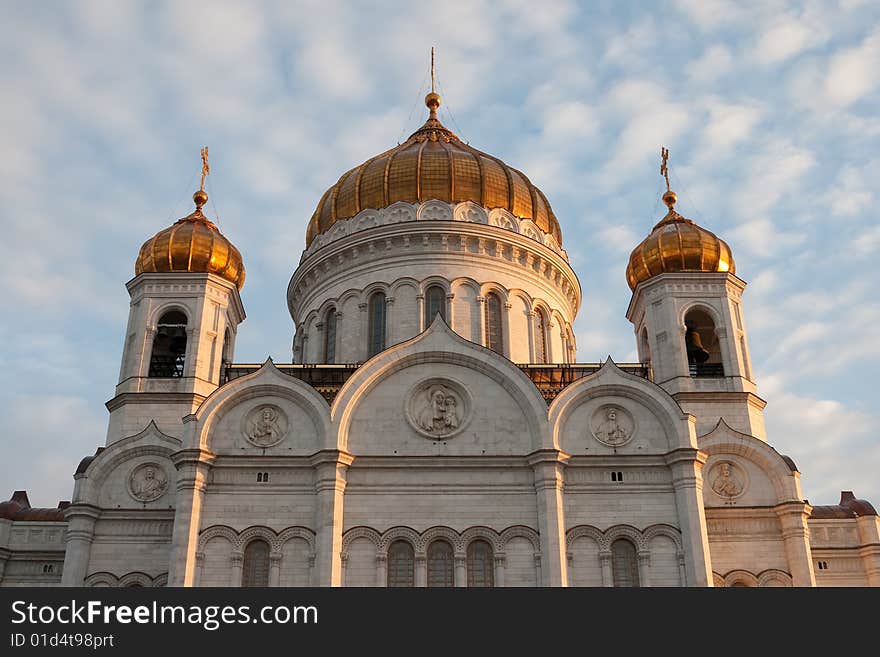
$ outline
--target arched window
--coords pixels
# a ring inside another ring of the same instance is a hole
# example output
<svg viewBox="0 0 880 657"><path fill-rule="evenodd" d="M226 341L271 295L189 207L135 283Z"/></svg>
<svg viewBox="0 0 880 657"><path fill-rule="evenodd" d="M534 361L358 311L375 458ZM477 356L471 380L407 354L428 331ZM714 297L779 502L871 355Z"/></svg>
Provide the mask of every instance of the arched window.
<svg viewBox="0 0 880 657"><path fill-rule="evenodd" d="M324 324L324 362L330 364L335 363L337 323L336 308L331 308L326 312Z"/></svg>
<svg viewBox="0 0 880 657"><path fill-rule="evenodd" d="M647 327L643 327L640 336L640 344L639 342L641 357L641 362L650 365L651 361L651 357L650 346L648 338Z"/></svg>
<svg viewBox="0 0 880 657"><path fill-rule="evenodd" d="M637 555L636 549L630 541L623 539L618 539L613 542L611 546L612 558L612 567L613 583L615 587L639 587L639 577Z"/></svg>
<svg viewBox="0 0 880 657"><path fill-rule="evenodd" d="M475 540L468 545L467 552L467 583L469 587L494 587L494 561L492 548L486 541L480 540Z"/></svg>
<svg viewBox="0 0 880 657"><path fill-rule="evenodd" d="M384 293L377 292L371 295L368 305L368 354L370 357L377 354L385 349L386 315L386 297Z"/></svg>
<svg viewBox="0 0 880 657"><path fill-rule="evenodd" d="M498 353L503 353L502 334L502 312L501 299L495 292L487 294L484 307L484 317L486 340L486 346Z"/></svg>
<svg viewBox="0 0 880 657"><path fill-rule="evenodd" d="M708 313L699 308L693 308L685 315L685 343L690 373L694 377L719 377L724 376L724 371L719 340L717 336L714 322Z"/></svg>
<svg viewBox="0 0 880 657"><path fill-rule="evenodd" d="M444 321L447 321L446 312L446 295L444 289L436 284L428 287L425 294L424 305L425 311L424 322L425 328L429 327L438 313Z"/></svg>
<svg viewBox="0 0 880 657"><path fill-rule="evenodd" d="M242 587L264 587L268 586L269 573L269 556L270 548L267 542L260 539L250 541L245 549L244 553L242 577Z"/></svg>
<svg viewBox="0 0 880 657"><path fill-rule="evenodd" d="M390 545L388 550L387 567L387 587L414 587L414 552L410 543L403 540L397 540Z"/></svg>
<svg viewBox="0 0 880 657"><path fill-rule="evenodd" d="M178 378L183 376L187 339L186 329L187 323L187 317L183 312L175 310L164 313L157 323L157 331L154 338L148 376L159 378Z"/></svg>
<svg viewBox="0 0 880 657"><path fill-rule="evenodd" d="M427 583L428 587L454 587L454 564L453 549L451 545L445 541L438 540L431 543L428 549L427 558Z"/></svg>
<svg viewBox="0 0 880 657"><path fill-rule="evenodd" d="M547 341L546 336L547 324L544 312L540 309L536 311L535 320L535 363L547 363Z"/></svg>

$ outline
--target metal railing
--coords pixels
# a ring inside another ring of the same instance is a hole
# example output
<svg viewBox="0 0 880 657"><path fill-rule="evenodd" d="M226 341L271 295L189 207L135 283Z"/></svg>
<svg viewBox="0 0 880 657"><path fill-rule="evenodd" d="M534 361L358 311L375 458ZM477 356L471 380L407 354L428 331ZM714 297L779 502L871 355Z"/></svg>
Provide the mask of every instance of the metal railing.
<svg viewBox="0 0 880 657"><path fill-rule="evenodd" d="M720 363L690 363L689 368L690 376L696 378L723 377L724 375L723 365Z"/></svg>
<svg viewBox="0 0 880 657"><path fill-rule="evenodd" d="M596 373L602 368L602 363L590 363L586 364L517 364L518 368L531 380L548 404L567 386L582 378ZM360 362L351 364L275 364L276 368L283 373L303 381L317 390L331 404L341 388L360 366ZM221 383L226 383L255 372L263 366L260 364L230 364L224 368ZM652 381L652 375L649 367L641 363L616 364L618 368L629 374Z"/></svg>

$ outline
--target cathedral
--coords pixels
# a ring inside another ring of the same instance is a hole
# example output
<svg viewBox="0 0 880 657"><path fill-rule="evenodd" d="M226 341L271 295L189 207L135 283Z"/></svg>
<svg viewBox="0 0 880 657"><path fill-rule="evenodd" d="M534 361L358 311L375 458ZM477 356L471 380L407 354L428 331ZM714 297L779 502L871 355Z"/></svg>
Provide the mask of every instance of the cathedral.
<svg viewBox="0 0 880 657"><path fill-rule="evenodd" d="M25 490L0 503L0 586L154 587L158 586L537 587L880 586L880 520L871 504L844 490L837 505L812 506L802 495L797 464L770 444L750 357L741 279L727 243L679 213L666 176L665 215L633 249L625 273L632 295L625 315L632 324L639 363L579 363L572 326L581 305L581 287L564 248L561 226L546 197L525 174L463 142L437 119L440 96L427 95L428 120L404 142L345 172L321 197L306 229L306 245L286 291L295 330L291 362L236 363L235 344L243 320L244 258L204 212L207 150L193 212L146 240L136 258L118 384L110 401L106 440L74 468L71 500L53 509L31 507Z"/></svg>

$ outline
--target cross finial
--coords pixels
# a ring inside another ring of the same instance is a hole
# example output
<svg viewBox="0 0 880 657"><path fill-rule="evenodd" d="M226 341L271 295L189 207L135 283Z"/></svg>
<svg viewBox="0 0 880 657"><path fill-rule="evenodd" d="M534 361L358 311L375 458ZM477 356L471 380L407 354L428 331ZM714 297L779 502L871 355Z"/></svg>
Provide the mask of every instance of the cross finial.
<svg viewBox="0 0 880 657"><path fill-rule="evenodd" d="M669 152L667 148L661 146L661 156L662 160L660 170L661 175L663 175L667 187L667 191L663 195L662 199L669 209L671 213L677 200L677 195L671 190L669 180L667 163L668 163Z"/></svg>
<svg viewBox="0 0 880 657"><path fill-rule="evenodd" d="M661 146L661 155L662 161L660 169L660 173L664 176L667 187L667 192L671 191L669 182L667 162L668 162L669 152L667 148Z"/></svg>
<svg viewBox="0 0 880 657"><path fill-rule="evenodd" d="M434 52L434 48L432 45L431 52L431 92L434 93L435 91L435 75Z"/></svg>
<svg viewBox="0 0 880 657"><path fill-rule="evenodd" d="M210 174L210 167L208 161L208 147L206 146L201 149L200 154L201 152L202 165L201 176L200 191L204 191L204 185L206 176Z"/></svg>
<svg viewBox="0 0 880 657"><path fill-rule="evenodd" d="M439 108L441 99L440 95L435 92L435 78L434 55L434 46L431 49L431 92L426 95L425 102L430 111L429 119L433 120L437 120L437 109Z"/></svg>

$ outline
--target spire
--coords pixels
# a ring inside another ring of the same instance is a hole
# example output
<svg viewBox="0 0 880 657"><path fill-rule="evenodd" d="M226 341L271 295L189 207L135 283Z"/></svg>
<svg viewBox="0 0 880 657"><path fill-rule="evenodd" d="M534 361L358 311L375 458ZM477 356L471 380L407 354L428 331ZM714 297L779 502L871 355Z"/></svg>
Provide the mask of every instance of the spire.
<svg viewBox="0 0 880 657"><path fill-rule="evenodd" d="M429 119L437 120L437 109L439 108L441 100L441 96L435 92L435 75L434 52L434 48L432 45L431 52L431 92L426 95L425 102L430 111Z"/></svg>
<svg viewBox="0 0 880 657"><path fill-rule="evenodd" d="M669 209L670 213L674 211L674 206L677 201L677 195L670 188L667 163L668 162L669 152L667 148L661 146L661 156L662 160L660 170L661 175L664 177L666 183L667 191L663 194L662 199L664 203Z"/></svg>

